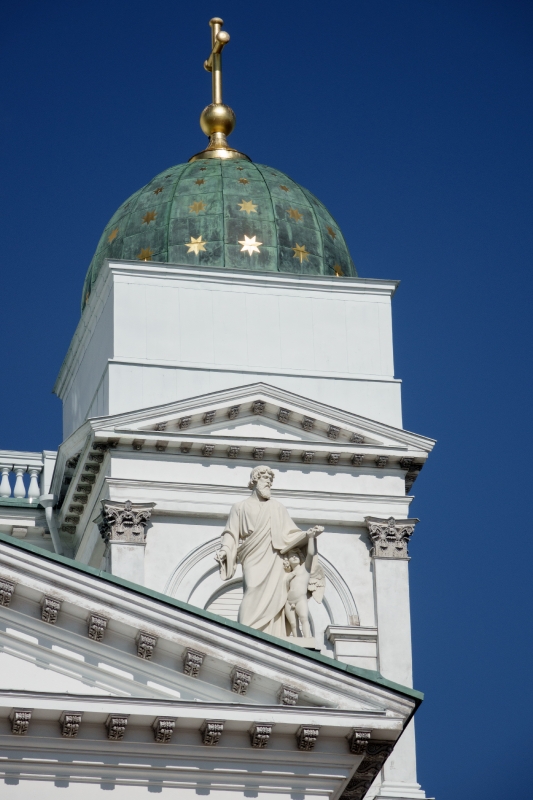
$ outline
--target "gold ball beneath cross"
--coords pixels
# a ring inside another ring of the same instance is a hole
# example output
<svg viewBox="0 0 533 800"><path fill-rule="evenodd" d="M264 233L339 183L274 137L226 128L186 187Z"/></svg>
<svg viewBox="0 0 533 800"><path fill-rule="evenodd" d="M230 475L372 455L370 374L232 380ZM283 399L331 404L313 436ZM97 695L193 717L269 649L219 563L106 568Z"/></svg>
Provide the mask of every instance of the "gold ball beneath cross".
<svg viewBox="0 0 533 800"><path fill-rule="evenodd" d="M209 104L202 112L200 118L200 125L203 132L208 136L210 136L215 133L222 133L227 136L232 132L235 126L236 117L232 109L228 106L224 104Z"/></svg>

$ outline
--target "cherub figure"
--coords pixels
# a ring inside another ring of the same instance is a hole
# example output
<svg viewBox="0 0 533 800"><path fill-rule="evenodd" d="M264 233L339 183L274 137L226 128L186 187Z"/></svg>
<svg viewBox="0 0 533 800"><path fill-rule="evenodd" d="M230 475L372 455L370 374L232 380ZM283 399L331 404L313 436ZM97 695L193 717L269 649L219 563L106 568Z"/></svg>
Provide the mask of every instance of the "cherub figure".
<svg viewBox="0 0 533 800"><path fill-rule="evenodd" d="M301 548L292 548L286 554L284 560L284 567L288 573L287 578L287 599L285 607L285 615L290 626L293 637L298 637L298 622L304 638L312 638L309 618L308 598L313 597L319 603L323 600L325 585L325 576L318 559L316 537L324 530L319 525L307 532L307 551L305 555Z"/></svg>

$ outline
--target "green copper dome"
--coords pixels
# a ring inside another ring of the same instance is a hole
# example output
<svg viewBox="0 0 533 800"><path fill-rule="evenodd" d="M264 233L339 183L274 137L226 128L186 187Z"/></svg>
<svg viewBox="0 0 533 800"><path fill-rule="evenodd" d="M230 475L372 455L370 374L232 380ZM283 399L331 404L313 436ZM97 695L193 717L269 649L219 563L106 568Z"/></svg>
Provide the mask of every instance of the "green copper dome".
<svg viewBox="0 0 533 800"><path fill-rule="evenodd" d="M83 310L105 259L137 260L299 274L356 276L356 271L340 229L325 207L309 192L278 170L240 158L228 159L212 158L178 165L160 174L121 205L104 230L86 276L82 299Z"/></svg>

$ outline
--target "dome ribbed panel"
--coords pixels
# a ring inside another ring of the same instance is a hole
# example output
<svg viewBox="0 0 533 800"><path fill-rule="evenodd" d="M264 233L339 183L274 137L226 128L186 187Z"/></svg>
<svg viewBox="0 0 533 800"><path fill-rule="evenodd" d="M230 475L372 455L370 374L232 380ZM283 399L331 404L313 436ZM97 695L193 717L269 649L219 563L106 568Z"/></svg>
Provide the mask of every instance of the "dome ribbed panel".
<svg viewBox="0 0 533 800"><path fill-rule="evenodd" d="M333 275L340 269L345 276L356 276L355 270L343 236L335 220L313 194L276 169L242 160L225 160L212 159L178 165L161 173L124 203L111 218L103 233L85 279L82 300L83 309L106 259L125 260L148 260L173 264L192 264L226 268L306 274ZM244 251L242 241L256 243L258 250Z"/></svg>

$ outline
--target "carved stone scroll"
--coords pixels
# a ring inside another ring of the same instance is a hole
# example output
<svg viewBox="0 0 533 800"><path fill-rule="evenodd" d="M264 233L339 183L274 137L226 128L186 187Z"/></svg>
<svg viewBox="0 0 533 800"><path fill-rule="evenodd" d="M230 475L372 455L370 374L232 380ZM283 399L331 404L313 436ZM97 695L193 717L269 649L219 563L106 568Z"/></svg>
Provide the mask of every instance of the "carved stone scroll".
<svg viewBox="0 0 533 800"><path fill-rule="evenodd" d="M328 463L331 465L337 465L339 462L340 458L340 454L338 453L330 453L328 456Z"/></svg>
<svg viewBox="0 0 533 800"><path fill-rule="evenodd" d="M152 658L154 650L158 640L156 636L140 630L136 637L137 649L137 655L144 660L149 660Z"/></svg>
<svg viewBox="0 0 533 800"><path fill-rule="evenodd" d="M102 642L108 621L105 617L98 615L90 615L87 621L88 625L88 634L89 638L95 641Z"/></svg>
<svg viewBox="0 0 533 800"><path fill-rule="evenodd" d="M273 723L254 723L250 730L251 744L253 748L263 749L267 746L273 727Z"/></svg>
<svg viewBox="0 0 533 800"><path fill-rule="evenodd" d="M280 408L278 414L278 420L283 423L288 423L290 418L290 410L284 408Z"/></svg>
<svg viewBox="0 0 533 800"><path fill-rule="evenodd" d="M62 712L59 721L62 736L66 738L73 738L78 735L83 715L81 712Z"/></svg>
<svg viewBox="0 0 533 800"><path fill-rule="evenodd" d="M231 458L236 458L239 456L240 448L239 446L229 446L227 450L228 457Z"/></svg>
<svg viewBox="0 0 533 800"><path fill-rule="evenodd" d="M154 739L156 743L170 743L175 727L176 723L176 718L171 718L157 717L152 726L154 733Z"/></svg>
<svg viewBox="0 0 533 800"><path fill-rule="evenodd" d="M354 728L347 738L348 740L350 752L357 755L361 755L365 753L369 744L371 735L371 731L366 729L360 729Z"/></svg>
<svg viewBox="0 0 533 800"><path fill-rule="evenodd" d="M186 416L181 418L178 422L178 428L181 430L187 429L190 425L192 420L192 416Z"/></svg>
<svg viewBox="0 0 533 800"><path fill-rule="evenodd" d="M266 406L266 403L262 401L255 401L252 405L252 409L251 409L253 414L260 415L264 414Z"/></svg>
<svg viewBox="0 0 533 800"><path fill-rule="evenodd" d="M105 725L106 726L108 739L117 741L123 739L128 721L130 715L116 715L110 714L107 719Z"/></svg>
<svg viewBox="0 0 533 800"><path fill-rule="evenodd" d="M279 453L279 460L283 462L287 462L290 461L292 452L291 450L282 449Z"/></svg>
<svg viewBox="0 0 533 800"><path fill-rule="evenodd" d="M394 748L394 742L376 740L368 742L364 757L356 771L341 795L340 800L363 800L370 787L384 763Z"/></svg>
<svg viewBox="0 0 533 800"><path fill-rule="evenodd" d="M369 533L374 545L371 554L372 558L408 558L408 543L413 532L418 519L395 520L392 516L387 520L378 518L366 517L365 521L368 527Z"/></svg>
<svg viewBox="0 0 533 800"><path fill-rule="evenodd" d="M211 411L205 412L204 416L203 417L203 423L206 424L211 424L215 419L216 413L217 412L213 410Z"/></svg>
<svg viewBox="0 0 533 800"><path fill-rule="evenodd" d="M9 716L9 720L11 721L11 732L15 735L26 735L28 731L33 709L13 709Z"/></svg>
<svg viewBox="0 0 533 800"><path fill-rule="evenodd" d="M389 459L389 457L385 455L380 455L375 458L375 463L378 468L383 468L387 466Z"/></svg>
<svg viewBox="0 0 533 800"><path fill-rule="evenodd" d="M301 426L305 431L309 431L313 430L315 424L315 420L314 419L310 417L304 416L301 422Z"/></svg>
<svg viewBox="0 0 533 800"><path fill-rule="evenodd" d="M215 445L205 444L202 449L202 453L204 457L211 457L214 453L215 449Z"/></svg>
<svg viewBox="0 0 533 800"><path fill-rule="evenodd" d="M236 419L239 415L240 409L240 405L236 405L229 408L228 413L227 415L230 420L232 420Z"/></svg>
<svg viewBox="0 0 533 800"><path fill-rule="evenodd" d="M282 705L293 706L297 704L299 694L298 690L291 686L283 685L278 693L278 697L279 701Z"/></svg>
<svg viewBox="0 0 533 800"><path fill-rule="evenodd" d="M102 500L102 510L97 522L102 537L106 543L146 544L146 528L155 504L132 504L129 500L124 503Z"/></svg>
<svg viewBox="0 0 533 800"><path fill-rule="evenodd" d="M254 459L257 460L263 460L265 456L265 448L259 447L254 447L253 450L252 454Z"/></svg>
<svg viewBox="0 0 533 800"><path fill-rule="evenodd" d="M299 750L308 751L313 750L319 734L320 728L319 726L315 726L301 725L296 734L297 744Z"/></svg>
<svg viewBox="0 0 533 800"><path fill-rule="evenodd" d="M190 648L187 648L184 655L183 662L183 672L191 677L198 678L205 656L205 654Z"/></svg>
<svg viewBox="0 0 533 800"><path fill-rule="evenodd" d="M327 433L328 438L337 440L336 439L338 438L341 429L338 427L333 425L329 425Z"/></svg>
<svg viewBox="0 0 533 800"><path fill-rule="evenodd" d="M232 671L231 676L232 683L231 690L236 693L242 695L246 694L246 692L252 679L253 673L240 667L235 666Z"/></svg>
<svg viewBox="0 0 533 800"><path fill-rule="evenodd" d="M354 454L352 457L351 461L354 466L361 466L363 463L364 459L364 455L362 454Z"/></svg>
<svg viewBox="0 0 533 800"><path fill-rule="evenodd" d="M15 584L9 581L4 579L0 579L0 606L7 607L10 605L11 601L15 588Z"/></svg>
<svg viewBox="0 0 533 800"><path fill-rule="evenodd" d="M61 606L61 602L57 599L45 596L41 602L41 617L42 621L52 624L56 623Z"/></svg>
<svg viewBox="0 0 533 800"><path fill-rule="evenodd" d="M357 433L353 433L350 440L352 443L356 443L360 444L364 443L365 439L363 435Z"/></svg>
<svg viewBox="0 0 533 800"><path fill-rule="evenodd" d="M314 459L314 455L315 455L314 451L306 451L302 453L302 461L307 464L312 463Z"/></svg>
<svg viewBox="0 0 533 800"><path fill-rule="evenodd" d="M224 721L218 720L205 720L200 729L203 744L207 746L216 746L219 742L223 732L224 725Z"/></svg>

